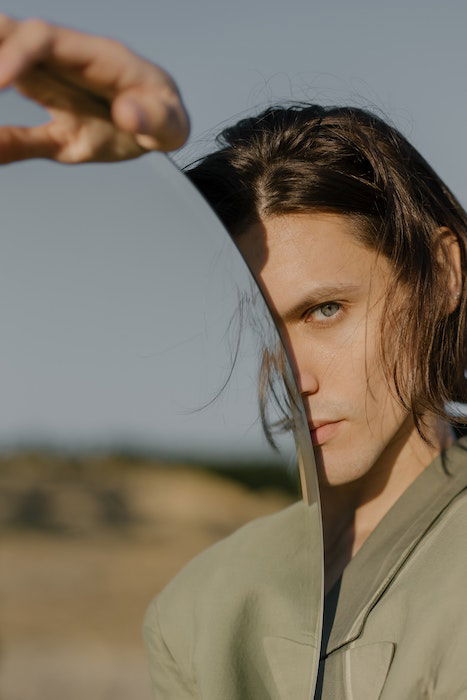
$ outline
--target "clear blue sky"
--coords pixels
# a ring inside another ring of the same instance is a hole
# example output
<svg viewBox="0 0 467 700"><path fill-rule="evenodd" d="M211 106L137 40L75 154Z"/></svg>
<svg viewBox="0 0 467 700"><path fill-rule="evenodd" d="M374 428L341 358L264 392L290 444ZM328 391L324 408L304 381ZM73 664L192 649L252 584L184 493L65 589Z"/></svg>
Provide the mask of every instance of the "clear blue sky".
<svg viewBox="0 0 467 700"><path fill-rule="evenodd" d="M0 260L0 315L2 331L0 438L4 443L31 436L69 444L119 441L157 447L160 442L217 449L225 445L263 449L254 421L254 365L250 350L229 399L194 419L182 416L184 408L206 401L225 370L225 353L217 358L199 348L188 353L182 341L198 333L203 318L195 288L208 274L218 256L209 236L204 239L172 189L165 189L155 166L148 161L123 165L68 168L40 162L8 166L0 173L4 230ZM40 6L31 0L5 0L1 9L18 17L37 15L81 29L117 37L172 72L180 87L193 121L192 139L177 159L180 163L207 149L217 128L266 103L288 99L357 104L379 110L402 130L467 205L467 87L466 4L462 0L394 2L355 1L301 2L188 0L184 1L42 0ZM41 120L43 115L9 93L1 96L1 122ZM208 313L221 324L229 315L232 306L218 273L219 291L201 286L197 293L214 301ZM161 338L172 340L161 346Z"/></svg>

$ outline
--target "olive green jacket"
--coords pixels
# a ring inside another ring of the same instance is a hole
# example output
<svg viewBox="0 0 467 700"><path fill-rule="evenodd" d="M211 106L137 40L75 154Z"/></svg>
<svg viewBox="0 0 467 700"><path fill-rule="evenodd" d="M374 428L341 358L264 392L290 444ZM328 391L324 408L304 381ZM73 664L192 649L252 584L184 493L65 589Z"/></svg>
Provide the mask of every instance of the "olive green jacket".
<svg viewBox="0 0 467 700"><path fill-rule="evenodd" d="M467 700L467 438L463 438L434 461L399 498L348 565L343 574L335 617L323 659L323 685L321 697L325 700L411 700L424 699ZM317 644L309 623L319 606L318 583L310 566L319 545L310 535L318 530L311 521L310 508L300 502L279 513L254 521L198 556L167 586L148 608L144 627L156 700L184 700L191 697L209 700L310 700L313 655Z"/></svg>

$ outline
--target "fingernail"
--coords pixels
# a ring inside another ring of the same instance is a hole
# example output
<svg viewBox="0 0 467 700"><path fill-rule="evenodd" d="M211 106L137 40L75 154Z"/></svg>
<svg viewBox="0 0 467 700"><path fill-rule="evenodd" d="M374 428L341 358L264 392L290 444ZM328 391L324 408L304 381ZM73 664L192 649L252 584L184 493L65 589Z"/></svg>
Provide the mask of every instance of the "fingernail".
<svg viewBox="0 0 467 700"><path fill-rule="evenodd" d="M128 99L128 102L132 109L133 113L136 117L137 125L136 129L138 133L148 133L150 129L149 123L146 114L144 110L137 102L132 99Z"/></svg>

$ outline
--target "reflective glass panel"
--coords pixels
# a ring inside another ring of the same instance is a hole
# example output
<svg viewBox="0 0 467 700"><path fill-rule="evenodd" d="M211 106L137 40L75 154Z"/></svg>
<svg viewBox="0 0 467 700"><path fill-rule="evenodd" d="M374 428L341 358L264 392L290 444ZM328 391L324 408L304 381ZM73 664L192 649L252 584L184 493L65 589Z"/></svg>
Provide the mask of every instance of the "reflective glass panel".
<svg viewBox="0 0 467 700"><path fill-rule="evenodd" d="M165 155L155 154L127 164L65 167L38 161L2 169L3 223L0 281L0 314L2 330L0 458L2 517L1 577L1 694L6 698L107 698L151 698L146 657L141 640L142 618L152 598L197 554L247 525L224 545L226 570L219 580L220 605L229 619L231 599L238 598L246 611L254 592L255 614L250 615L241 677L260 676L269 693L295 688L296 697L311 698L316 667L322 596L322 559L313 454L300 399L265 303L237 248L202 198ZM286 387L280 378L270 380L279 405L266 396L265 418L270 425L283 423L287 431L275 435L276 452L265 438L258 403L258 369L265 350L278 359ZM249 522L266 515L262 536ZM220 651L213 648L213 663L228 663ZM212 572L206 570L205 591L213 591ZM279 666L293 650L295 666ZM224 601L221 587L228 581L231 588ZM281 404L291 419L284 424ZM272 540L279 529L282 543ZM218 629L225 638L234 632ZM258 640L265 654L257 654Z"/></svg>

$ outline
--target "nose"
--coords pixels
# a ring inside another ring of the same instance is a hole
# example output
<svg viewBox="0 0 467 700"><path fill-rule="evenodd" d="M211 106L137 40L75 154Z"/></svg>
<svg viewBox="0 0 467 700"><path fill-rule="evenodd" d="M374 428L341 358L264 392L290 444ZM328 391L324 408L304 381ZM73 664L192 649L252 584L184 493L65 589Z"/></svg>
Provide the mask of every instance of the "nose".
<svg viewBox="0 0 467 700"><path fill-rule="evenodd" d="M302 368L298 363L296 371L296 378L300 395L304 398L311 395L316 394L319 388L319 384L316 375L308 368Z"/></svg>
<svg viewBox="0 0 467 700"><path fill-rule="evenodd" d="M315 394L319 390L319 385L317 369L314 365L312 358L313 353L311 347L306 343L294 342L290 335L287 344L287 350L291 363L298 389L302 398Z"/></svg>

